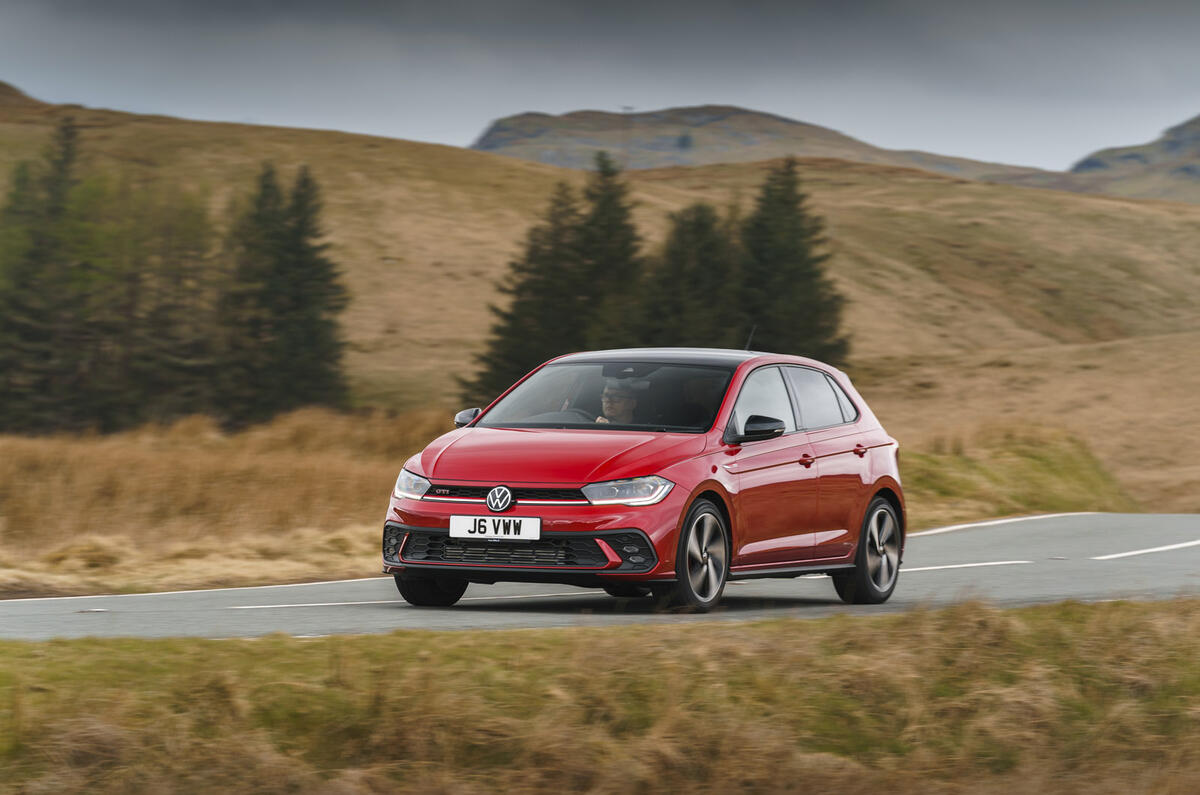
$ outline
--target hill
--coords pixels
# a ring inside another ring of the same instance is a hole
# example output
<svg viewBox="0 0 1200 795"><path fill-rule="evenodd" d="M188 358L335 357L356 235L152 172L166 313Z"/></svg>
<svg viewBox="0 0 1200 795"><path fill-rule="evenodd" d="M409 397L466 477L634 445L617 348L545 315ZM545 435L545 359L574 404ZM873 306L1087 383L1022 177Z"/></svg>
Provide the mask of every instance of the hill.
<svg viewBox="0 0 1200 795"><path fill-rule="evenodd" d="M1125 196L1163 198L1200 203L1200 115L1165 131L1160 138L1147 144L1106 149L1088 155L1073 166L1071 176L1089 190Z"/></svg>
<svg viewBox="0 0 1200 795"><path fill-rule="evenodd" d="M45 107L45 103L30 97L12 85L0 80L0 109L8 108L29 109Z"/></svg>
<svg viewBox="0 0 1200 795"><path fill-rule="evenodd" d="M627 169L638 169L758 161L786 156L825 157L917 168L971 178L1036 175L1037 170L919 152L882 149L827 128L774 115L731 106L707 105L625 114L588 110L563 114L525 113L496 120L470 148L568 168L590 168L597 149L613 152Z"/></svg>
<svg viewBox="0 0 1200 795"><path fill-rule="evenodd" d="M1200 273L1193 253L1200 249L1200 206L988 184L894 165L805 157L799 167L813 206L828 222L831 276L849 299L846 318L853 342L851 370L878 413L902 439L950 439L982 424L1063 426L1087 441L1138 499L1162 499L1155 507L1199 511L1200 473L1157 451L1200 445L1200 419L1194 413L1195 378L1179 362L1191 359L1200 344ZM190 121L34 103L0 105L0 191L14 161L39 153L56 118L69 112L82 126L82 148L96 170L121 170L141 178L172 181L206 193L217 211L236 193L248 192L260 162L271 159L286 173L307 162L325 191L329 253L343 266L353 302L345 316L352 386L358 403L392 407L457 406L455 374L468 373L487 333L498 280L559 179L580 186L586 173L471 150L334 132ZM640 170L629 174L637 221L651 249L664 237L668 214L698 200L747 207L770 164L758 162Z"/></svg>
<svg viewBox="0 0 1200 795"><path fill-rule="evenodd" d="M496 120L471 147L475 149L573 169L589 168L597 149L609 150L631 169L750 162L786 156L828 157L875 164L912 167L958 177L1029 187L1200 203L1200 116L1167 130L1159 140L1143 145L1105 149L1084 157L1067 173L975 161L916 151L882 149L830 129L774 115L728 106L708 105L631 114L579 111L559 115L524 113Z"/></svg>

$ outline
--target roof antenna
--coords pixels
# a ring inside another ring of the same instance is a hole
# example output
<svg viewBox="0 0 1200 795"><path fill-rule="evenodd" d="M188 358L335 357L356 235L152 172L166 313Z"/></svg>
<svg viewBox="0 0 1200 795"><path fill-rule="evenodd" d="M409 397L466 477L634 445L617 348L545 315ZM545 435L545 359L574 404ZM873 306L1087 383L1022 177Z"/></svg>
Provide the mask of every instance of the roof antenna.
<svg viewBox="0 0 1200 795"><path fill-rule="evenodd" d="M757 328L757 323L752 328L752 329L748 336L745 346L744 350L750 350L750 345Z"/></svg>

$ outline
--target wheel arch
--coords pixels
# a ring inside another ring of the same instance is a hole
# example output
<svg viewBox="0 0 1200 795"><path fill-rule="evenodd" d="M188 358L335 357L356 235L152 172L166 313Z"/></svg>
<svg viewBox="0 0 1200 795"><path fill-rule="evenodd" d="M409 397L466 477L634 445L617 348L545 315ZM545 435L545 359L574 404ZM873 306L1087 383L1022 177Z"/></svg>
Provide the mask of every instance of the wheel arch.
<svg viewBox="0 0 1200 795"><path fill-rule="evenodd" d="M702 491L694 496L689 504L689 511L691 505L700 499L705 499L714 504L724 520L728 533L728 542L731 555L734 548L733 536L735 531L734 525L729 507L725 497L715 490L710 488ZM683 512L686 516L687 511Z"/></svg>
<svg viewBox="0 0 1200 795"><path fill-rule="evenodd" d="M901 537L901 559L906 546L907 534L907 520L903 502L898 493L888 486L884 486L877 489L868 503L873 502L875 498L880 497L884 499L892 506L895 511L899 521Z"/></svg>

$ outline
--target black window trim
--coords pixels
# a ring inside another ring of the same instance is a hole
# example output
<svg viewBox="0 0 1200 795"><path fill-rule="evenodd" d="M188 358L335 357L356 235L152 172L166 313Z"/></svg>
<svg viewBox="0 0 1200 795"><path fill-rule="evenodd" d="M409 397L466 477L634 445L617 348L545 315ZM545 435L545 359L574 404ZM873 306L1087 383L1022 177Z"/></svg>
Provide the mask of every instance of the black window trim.
<svg viewBox="0 0 1200 795"><path fill-rule="evenodd" d="M803 420L803 412L797 396L791 386L790 379L785 376L784 380L792 399L794 412L798 417L797 423L801 430L807 432L824 430L853 424L859 421L862 416L861 411L854 402L849 395L845 395L847 401L855 411L854 419L820 426L810 427L804 427ZM805 365L793 364L785 364L780 367L810 370L818 373L831 383L829 387L840 389L835 379L827 372L818 368ZM841 410L840 401L837 400L840 414Z"/></svg>
<svg viewBox="0 0 1200 795"><path fill-rule="evenodd" d="M835 395L839 395L845 399L846 403L850 406L854 413L853 417L845 421L841 424L852 424L857 422L862 416L861 411L833 376L826 371L824 375L835 391ZM839 407L842 402L839 398Z"/></svg>
<svg viewBox="0 0 1200 795"><path fill-rule="evenodd" d="M730 422L727 422L722 434L723 438L728 438L730 425L736 414L736 408L746 384L753 375L762 370L773 368L777 370L783 383L791 405L793 416L792 418L796 428L772 439L760 440L756 441L771 441L775 439L787 437L799 433L804 433L805 429L800 426L800 419L797 409L797 404L787 377L782 371L782 367L787 366L780 363L767 363L753 368L746 376L739 388L730 412ZM747 442L743 444L753 444L756 442Z"/></svg>

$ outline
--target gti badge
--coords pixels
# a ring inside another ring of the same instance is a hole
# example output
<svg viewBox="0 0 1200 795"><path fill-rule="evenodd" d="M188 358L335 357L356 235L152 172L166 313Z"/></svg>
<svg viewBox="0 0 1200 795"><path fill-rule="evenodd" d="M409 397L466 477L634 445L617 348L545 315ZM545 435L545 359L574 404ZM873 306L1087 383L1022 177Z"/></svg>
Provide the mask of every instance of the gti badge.
<svg viewBox="0 0 1200 795"><path fill-rule="evenodd" d="M497 486L488 492L486 499L486 503L489 509L494 512L503 512L511 506L513 500L512 493L506 486Z"/></svg>

